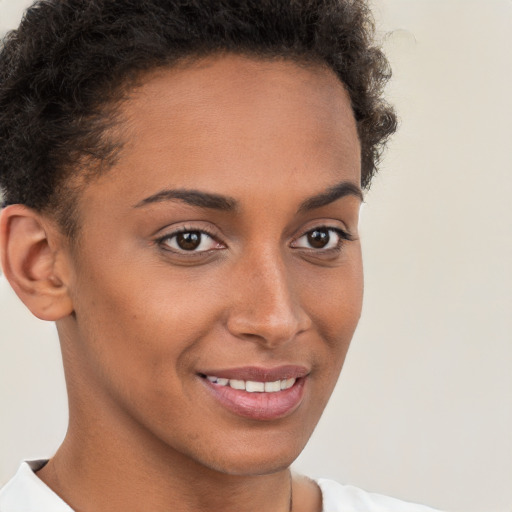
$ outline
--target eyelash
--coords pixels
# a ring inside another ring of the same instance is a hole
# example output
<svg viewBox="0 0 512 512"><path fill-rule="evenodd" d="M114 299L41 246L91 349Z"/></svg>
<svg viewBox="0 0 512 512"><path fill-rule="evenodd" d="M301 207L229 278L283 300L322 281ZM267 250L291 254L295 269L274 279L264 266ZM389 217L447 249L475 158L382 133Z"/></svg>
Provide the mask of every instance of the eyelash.
<svg viewBox="0 0 512 512"><path fill-rule="evenodd" d="M185 227L156 239L156 243L164 249L164 250L191 257L195 256L208 254L213 251L226 248L226 246L219 242L215 234L214 234L204 227L198 228ZM330 226L320 225L306 231L300 236L293 240L291 247L294 249L300 249L319 254L325 253L339 252L346 241L352 241L353 237L347 232L339 228ZM208 236L214 242L221 245L222 247L203 250L202 251L190 250L169 247L169 242L177 237L181 234L189 234L191 233L197 233ZM292 245L299 240L316 231L326 231L330 233L335 233L339 238L336 246L326 249L309 247L299 247Z"/></svg>
<svg viewBox="0 0 512 512"><path fill-rule="evenodd" d="M214 234L204 227L198 228L183 227L169 234L164 235L156 240L156 243L165 250L172 252L189 256L200 255L205 254L217 249L211 249L200 251L196 251L194 250L188 251L184 249L176 248L169 248L168 242L176 238L181 234L199 233L201 235L205 235L218 244L222 245Z"/></svg>
<svg viewBox="0 0 512 512"><path fill-rule="evenodd" d="M323 248L318 249L316 248L294 247L294 248L306 250L312 253L322 254L329 254L333 252L339 252L342 248L346 241L352 241L355 239L349 233L339 228L330 226L320 225L306 231L301 236L294 240L293 244L294 243L304 237L316 231L326 231L330 233L335 233L339 238L339 239L335 246L327 249Z"/></svg>

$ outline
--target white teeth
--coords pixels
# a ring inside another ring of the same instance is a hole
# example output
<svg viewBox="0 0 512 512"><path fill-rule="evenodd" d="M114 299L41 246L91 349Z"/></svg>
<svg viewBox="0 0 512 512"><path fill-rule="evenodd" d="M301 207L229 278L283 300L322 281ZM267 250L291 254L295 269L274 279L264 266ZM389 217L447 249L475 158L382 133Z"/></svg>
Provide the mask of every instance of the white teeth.
<svg viewBox="0 0 512 512"><path fill-rule="evenodd" d="M277 392L281 390L281 385L280 381L276 381L274 382L265 382L264 387L264 391L267 392Z"/></svg>
<svg viewBox="0 0 512 512"><path fill-rule="evenodd" d="M241 380L238 380L232 379L230 380L229 381L229 385L234 389L240 390L244 390L246 389L246 385L245 381Z"/></svg>
<svg viewBox="0 0 512 512"><path fill-rule="evenodd" d="M206 376L207 380L218 385L223 386L229 385L231 388L239 390L244 390L250 393L257 392L263 392L272 393L277 392L291 388L295 384L296 380L295 378L286 379L269 382L247 381L233 379L221 378L214 376Z"/></svg>
<svg viewBox="0 0 512 512"><path fill-rule="evenodd" d="M265 390L265 382L247 381L245 387L246 391L251 393L254 392L264 392Z"/></svg>
<svg viewBox="0 0 512 512"><path fill-rule="evenodd" d="M291 388L294 384L295 384L296 380L295 378L292 378L288 379L281 381L281 389L283 390Z"/></svg>

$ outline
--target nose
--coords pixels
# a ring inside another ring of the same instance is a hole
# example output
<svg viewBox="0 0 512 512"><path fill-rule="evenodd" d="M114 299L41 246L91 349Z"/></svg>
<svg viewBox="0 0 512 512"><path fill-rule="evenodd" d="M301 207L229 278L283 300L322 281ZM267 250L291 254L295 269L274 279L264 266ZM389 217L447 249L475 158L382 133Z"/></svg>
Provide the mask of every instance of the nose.
<svg viewBox="0 0 512 512"><path fill-rule="evenodd" d="M229 332L239 338L256 342L267 348L274 348L292 340L299 334L309 329L311 325L311 319L302 305L297 283L293 283L288 269L280 256L273 254L254 256L239 264L232 277L232 306L228 316L227 325Z"/></svg>

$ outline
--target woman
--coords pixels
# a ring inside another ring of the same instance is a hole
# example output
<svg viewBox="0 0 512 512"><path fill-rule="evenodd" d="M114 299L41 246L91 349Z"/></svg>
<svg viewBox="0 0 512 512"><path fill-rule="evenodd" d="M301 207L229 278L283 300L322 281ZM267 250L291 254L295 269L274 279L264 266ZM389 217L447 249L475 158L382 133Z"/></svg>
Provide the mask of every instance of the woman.
<svg viewBox="0 0 512 512"><path fill-rule="evenodd" d="M363 2L203 1L49 1L35 3L17 31L8 36L0 57L0 177L5 206L1 218L2 269L15 291L36 317L57 322L68 388L70 417L67 437L52 459L25 464L0 495L1 512L19 510L185 511L198 510L249 511L428 510L325 480L316 482L291 474L289 466L306 444L334 387L360 315L363 283L357 223L364 189L368 188L386 138L395 130L395 116L380 96L389 72L384 56L373 46L369 11Z"/></svg>

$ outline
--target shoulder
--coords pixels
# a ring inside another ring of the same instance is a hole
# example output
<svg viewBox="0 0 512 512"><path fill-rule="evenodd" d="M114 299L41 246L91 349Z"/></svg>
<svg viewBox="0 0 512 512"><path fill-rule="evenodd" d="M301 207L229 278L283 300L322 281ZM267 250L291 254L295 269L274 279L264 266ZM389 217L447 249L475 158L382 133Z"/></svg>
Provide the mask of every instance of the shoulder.
<svg viewBox="0 0 512 512"><path fill-rule="evenodd" d="M31 462L24 462L20 467L15 475L0 491L0 512L73 512L71 508L65 503L48 487L36 476L34 472L41 468L46 461L35 461Z"/></svg>
<svg viewBox="0 0 512 512"><path fill-rule="evenodd" d="M402 501L389 497L374 493L370 493L356 487L348 485L342 485L334 481L326 479L319 479L317 482L322 492L323 502L323 512L436 512L435 510L425 506Z"/></svg>

